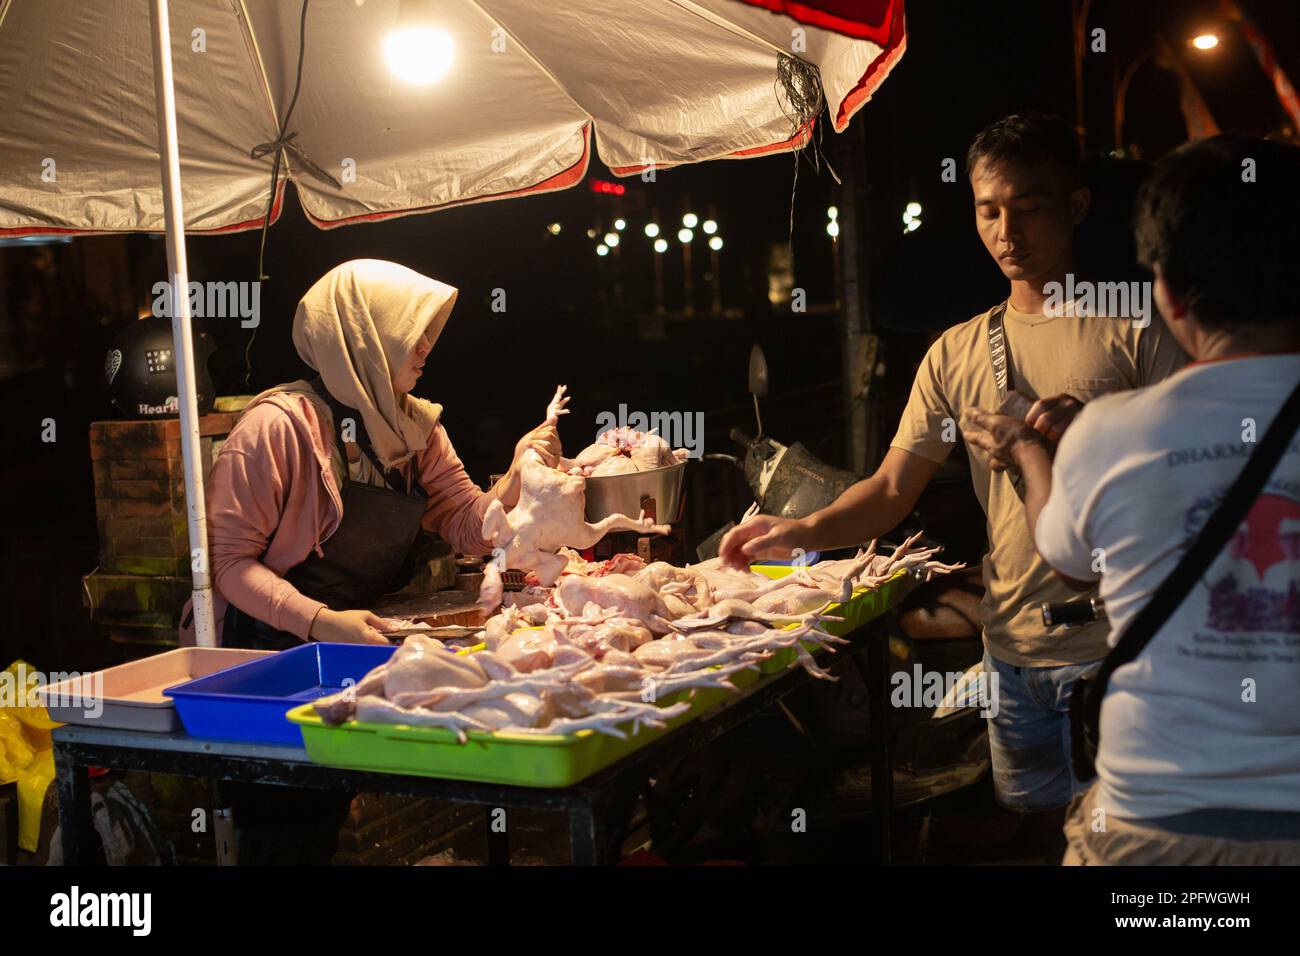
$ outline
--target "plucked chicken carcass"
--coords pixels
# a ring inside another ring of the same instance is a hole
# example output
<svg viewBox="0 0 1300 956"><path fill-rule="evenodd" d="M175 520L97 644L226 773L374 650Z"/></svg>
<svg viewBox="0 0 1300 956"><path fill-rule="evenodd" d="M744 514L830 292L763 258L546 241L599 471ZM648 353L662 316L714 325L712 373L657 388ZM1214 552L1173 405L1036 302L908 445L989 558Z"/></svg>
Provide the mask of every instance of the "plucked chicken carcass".
<svg viewBox="0 0 1300 956"><path fill-rule="evenodd" d="M530 448L522 466L520 498L515 507L508 513L498 500L492 500L484 516L482 534L494 547L494 559L485 568L479 603L489 613L500 605L503 592L500 571L509 568L533 572L543 587L552 586L568 564L568 557L559 553L563 548L588 549L607 534L617 531L637 531L649 534L667 534L670 529L647 518L612 515L592 524L585 520L585 479L548 466ZM565 386L560 386L548 409L547 422L554 425L566 411Z"/></svg>
<svg viewBox="0 0 1300 956"><path fill-rule="evenodd" d="M463 739L474 730L561 734L587 729L622 737L643 727L661 727L691 706L685 701L659 706L668 695L706 687L735 689L731 676L754 668L778 651L793 652L798 663L813 677L835 679L813 660L809 645L829 650L845 641L822 630L829 607L904 570L925 576L957 568L933 560L936 549L917 548L913 537L887 556L876 554L874 545L852 558L798 568L783 579L769 579L755 572L723 569L714 561L682 569L660 562L641 567L629 561L590 563L556 554L569 567L555 588L536 588L488 620L483 631L487 651L457 656L436 640L416 633L386 664L366 675L355 688L316 702L315 708L329 724L355 719L447 728Z"/></svg>
<svg viewBox="0 0 1300 956"><path fill-rule="evenodd" d="M598 477L615 474L625 474L668 466L684 461L690 456L687 449L674 450L663 438L652 432L644 432L624 427L602 431L595 443L582 450L574 459L561 459L558 468L569 474L586 477Z"/></svg>

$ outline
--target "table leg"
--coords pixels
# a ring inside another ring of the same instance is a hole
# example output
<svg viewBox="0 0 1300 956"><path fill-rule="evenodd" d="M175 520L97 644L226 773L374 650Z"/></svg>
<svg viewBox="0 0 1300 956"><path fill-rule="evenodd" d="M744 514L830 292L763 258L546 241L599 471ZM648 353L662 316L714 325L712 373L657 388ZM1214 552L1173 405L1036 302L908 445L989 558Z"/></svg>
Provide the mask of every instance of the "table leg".
<svg viewBox="0 0 1300 956"><path fill-rule="evenodd" d="M863 676L868 688L872 743L871 775L872 789L872 811L875 824L877 859L882 865L892 864L893 836L893 805L894 801L891 709L889 703L890 673L887 634L876 634L870 641L866 650L866 672Z"/></svg>
<svg viewBox="0 0 1300 956"><path fill-rule="evenodd" d="M509 866L509 851L508 817L506 827L499 829L494 825L497 821L498 808L485 806L486 820L487 848L487 865L492 866Z"/></svg>
<svg viewBox="0 0 1300 956"><path fill-rule="evenodd" d="M77 765L56 746L54 752L56 771L56 787L59 804L59 815L62 856L64 865L80 865L87 862L95 843L90 801L89 779L86 767Z"/></svg>
<svg viewBox="0 0 1300 956"><path fill-rule="evenodd" d="M571 854L571 863L575 866L590 866L603 865L605 861L604 856L603 835L597 819L597 811L592 800L588 798L571 805L568 812Z"/></svg>

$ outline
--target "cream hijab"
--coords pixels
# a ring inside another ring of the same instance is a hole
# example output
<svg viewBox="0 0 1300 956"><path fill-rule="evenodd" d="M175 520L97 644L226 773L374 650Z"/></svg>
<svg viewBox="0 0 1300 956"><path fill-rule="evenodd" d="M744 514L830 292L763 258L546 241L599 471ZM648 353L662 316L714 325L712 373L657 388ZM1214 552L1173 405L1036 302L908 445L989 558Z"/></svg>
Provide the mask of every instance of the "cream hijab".
<svg viewBox="0 0 1300 956"><path fill-rule="evenodd" d="M450 315L458 294L456 289L397 264L382 260L360 259L346 262L330 270L309 289L298 305L293 322L293 342L302 360L320 375L328 391L339 402L359 412L374 452L385 467L398 467L424 451L440 416L443 406L410 395L396 396L392 382L392 370L402 368L422 333L428 332L431 344L437 340ZM278 391L299 391L308 385L296 381Z"/></svg>

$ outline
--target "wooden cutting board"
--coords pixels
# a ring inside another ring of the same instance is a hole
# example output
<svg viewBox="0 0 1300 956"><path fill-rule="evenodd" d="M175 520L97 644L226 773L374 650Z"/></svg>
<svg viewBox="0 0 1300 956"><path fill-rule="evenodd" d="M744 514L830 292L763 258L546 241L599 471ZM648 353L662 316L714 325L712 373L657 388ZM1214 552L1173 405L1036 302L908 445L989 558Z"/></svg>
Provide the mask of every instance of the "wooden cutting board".
<svg viewBox="0 0 1300 956"><path fill-rule="evenodd" d="M451 625L480 626L486 621L486 614L477 606L478 592L465 590L441 590L416 598L385 599L371 609L379 616L409 619L434 627Z"/></svg>

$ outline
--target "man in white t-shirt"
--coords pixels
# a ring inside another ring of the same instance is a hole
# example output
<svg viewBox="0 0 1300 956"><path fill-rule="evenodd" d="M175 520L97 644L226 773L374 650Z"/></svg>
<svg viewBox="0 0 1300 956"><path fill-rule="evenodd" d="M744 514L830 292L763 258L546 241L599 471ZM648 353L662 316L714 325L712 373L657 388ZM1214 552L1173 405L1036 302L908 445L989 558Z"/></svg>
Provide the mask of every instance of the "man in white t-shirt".
<svg viewBox="0 0 1300 956"><path fill-rule="evenodd" d="M1083 586L1099 580L1114 642L1173 569L1232 484L1300 377L1300 303L1291 282L1300 258L1300 151L1281 144L1225 135L1184 147L1162 161L1143 188L1136 217L1139 254L1155 274L1155 299L1169 330L1195 361L1161 384L1097 399L1082 409L1052 455L1038 433L1011 418L978 409L967 414L964 432L970 441L1025 475L1026 513L1041 555L1062 577ZM1102 705L1097 783L1073 801L1066 821L1067 863L1138 864L1300 864L1300 452L1300 438L1294 438L1236 535L1136 660L1115 670Z"/></svg>

